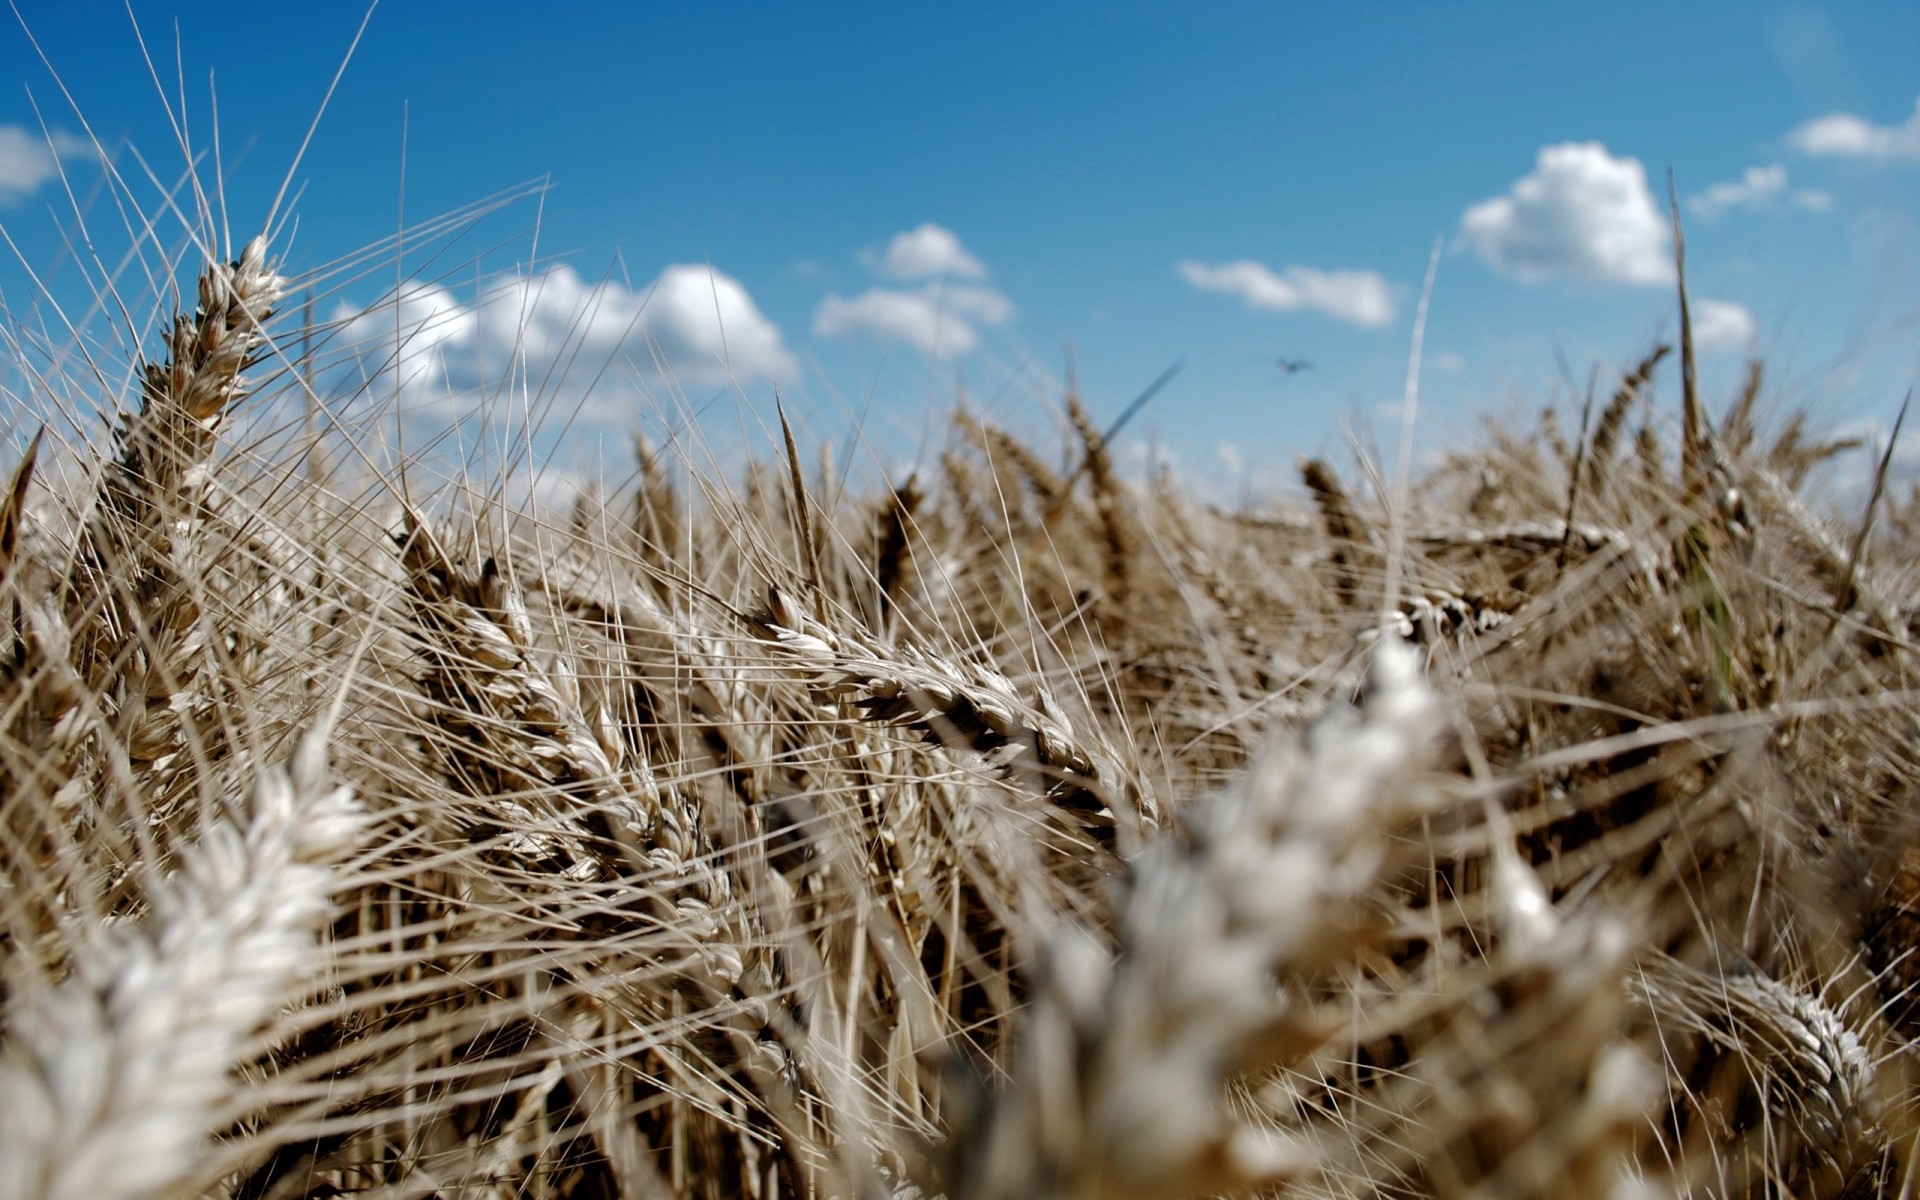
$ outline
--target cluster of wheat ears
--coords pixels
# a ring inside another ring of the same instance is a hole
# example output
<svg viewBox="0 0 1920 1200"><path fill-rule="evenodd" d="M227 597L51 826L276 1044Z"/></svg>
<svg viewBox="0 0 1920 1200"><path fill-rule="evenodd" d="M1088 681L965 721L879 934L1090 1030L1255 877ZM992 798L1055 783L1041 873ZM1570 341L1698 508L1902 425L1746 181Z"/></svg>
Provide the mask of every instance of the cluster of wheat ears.
<svg viewBox="0 0 1920 1200"><path fill-rule="evenodd" d="M1914 618L1901 604L1918 505L1876 495L1853 528L1829 528L1799 496L1808 469L1844 448L1764 421L1761 372L1714 418L1696 391L1682 292L1677 404L1652 394L1661 345L1590 405L1578 436L1497 431L1416 478L1359 483L1311 460L1299 509L1210 505L1162 473L1130 478L1071 389L1060 398L1062 446L1038 446L966 410L924 472L868 495L806 462L797 438L731 479L641 443L634 482L549 520L508 501L505 481L437 490L334 465L342 427L236 432L243 415L311 401L288 304L299 291L261 240L187 263L197 282L129 373L89 363L120 417L110 440L15 449L0 523L0 1197L925 1197L1908 1195L1920 1163L1912 1042L1920 1033ZM56 407L30 373L20 412Z"/></svg>

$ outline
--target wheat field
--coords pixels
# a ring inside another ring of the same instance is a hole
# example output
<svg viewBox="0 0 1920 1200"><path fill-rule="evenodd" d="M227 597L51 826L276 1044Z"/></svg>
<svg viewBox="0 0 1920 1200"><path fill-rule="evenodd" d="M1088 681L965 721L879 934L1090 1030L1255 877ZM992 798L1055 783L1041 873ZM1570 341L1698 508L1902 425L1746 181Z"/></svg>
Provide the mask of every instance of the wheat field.
<svg viewBox="0 0 1920 1200"><path fill-rule="evenodd" d="M729 472L685 446L636 442L628 484L544 507L526 501L524 461L492 478L434 476L425 450L384 467L366 446L390 413L319 423L299 298L328 267L296 275L264 237L231 244L204 209L132 359L31 377L13 418L0 504L0 1197L1011 1197L1911 1195L1920 925L1912 588L1920 501L1875 491L1843 524L1820 516L1809 473L1853 447L1776 408L1757 362L1738 396L1698 396L1682 289L1678 339L1619 366L1571 440L1554 424L1489 432L1414 475L1301 461L1299 504L1219 505L1167 472L1128 473L1073 390L1055 397L1059 438L1019 437L963 404L922 473L866 486L836 476L763 396L776 450ZM93 439L58 418L89 405L117 422ZM1652 386L1669 355L1685 380L1677 397Z"/></svg>

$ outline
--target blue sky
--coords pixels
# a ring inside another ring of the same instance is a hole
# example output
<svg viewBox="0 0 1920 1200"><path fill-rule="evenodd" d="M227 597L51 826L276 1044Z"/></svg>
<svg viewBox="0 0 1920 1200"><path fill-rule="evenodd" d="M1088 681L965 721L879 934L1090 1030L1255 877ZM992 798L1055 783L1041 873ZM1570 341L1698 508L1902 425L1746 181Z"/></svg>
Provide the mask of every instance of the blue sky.
<svg viewBox="0 0 1920 1200"><path fill-rule="evenodd" d="M676 393L718 422L759 426L776 385L809 430L838 439L863 418L876 458L898 463L960 392L1016 429L1048 430L1069 341L1090 407L1108 417L1173 361L1187 366L1128 436L1165 445L1186 470L1224 485L1290 471L1297 453L1345 452L1345 430L1388 429L1404 380L1415 303L1432 245L1442 243L1422 373L1422 448L1458 440L1483 416L1516 420L1553 401L1578 419L1563 378L1627 364L1675 322L1665 259L1665 171L1679 178L1709 391L1728 393L1748 351L1766 356L1780 406L1811 405L1820 424L1887 423L1920 360L1920 6L1687 4L1119 5L540 5L389 0L379 7L296 176L298 231L281 242L290 271L312 271L392 232L402 215L413 224L535 178L550 186L402 259L405 389L426 410L457 419L518 360L559 411L578 411L563 458L600 437L672 427ZM259 224L362 15L350 6L134 5L171 92L176 27L196 143L210 146L212 72L232 222ZM60 248L77 223L49 164L65 164L97 244L128 239L77 138L82 126L21 31L1 29L0 222L56 296L86 280ZM24 21L147 212L155 208L125 146L171 177L182 158L118 4L22 3ZM396 285L391 255L371 278L336 284L320 307L344 322ZM20 261L0 261L0 287L17 326L42 321ZM396 323L391 307L347 327L372 342ZM720 372L717 308L740 397ZM1274 366L1281 356L1314 363L1290 377Z"/></svg>

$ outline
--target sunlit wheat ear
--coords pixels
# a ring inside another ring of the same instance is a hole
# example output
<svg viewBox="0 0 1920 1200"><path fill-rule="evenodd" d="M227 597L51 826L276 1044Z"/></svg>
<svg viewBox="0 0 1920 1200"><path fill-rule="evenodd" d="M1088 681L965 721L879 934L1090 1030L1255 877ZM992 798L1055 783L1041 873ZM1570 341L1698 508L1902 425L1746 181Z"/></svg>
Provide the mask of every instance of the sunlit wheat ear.
<svg viewBox="0 0 1920 1200"><path fill-rule="evenodd" d="M288 765L260 771L246 804L247 826L217 823L181 852L178 871L157 885L151 912L138 928L103 927L83 949L69 979L54 986L19 986L9 1007L4 1058L0 1060L0 1196L8 1200L98 1200L180 1194L207 1182L196 1175L210 1136L245 1107L234 1073L265 1023L302 988L324 960L314 938L345 879L336 865L364 842L367 824L349 789L327 783L325 730L309 733Z"/></svg>
<svg viewBox="0 0 1920 1200"><path fill-rule="evenodd" d="M37 434L0 497L0 624L0 701L9 715L0 726L20 747L0 760L0 777L15 803L28 803L54 794L65 781L64 763L51 751L52 726L78 702L82 688L69 667L69 631L56 603L35 587L45 579L26 579L29 572L44 572L44 564L34 563L23 547L27 521L26 502L42 437ZM12 805L0 800L0 820Z"/></svg>
<svg viewBox="0 0 1920 1200"><path fill-rule="evenodd" d="M670 1105L683 1121L685 1098L745 1086L786 1088L795 1068L783 1049L756 1036L766 1023L764 998L777 992L781 964L764 950L731 874L703 840L699 815L685 796L666 791L597 711L589 718L572 658L563 648L542 644L513 573L491 556L475 567L409 508L397 536L420 670L415 680L424 700L419 733L440 781L463 803L454 819L490 842L479 883L494 895L576 915L617 896L621 915L602 914L611 927L633 932L657 928L660 935L636 944L577 947L598 988L626 1005L690 1004L681 1014L703 1027L702 1043L685 1059L714 1073L714 1080L672 1081L674 1099L653 1098L648 1107ZM672 1138L683 1154L683 1137L731 1139L737 1122L699 1118ZM651 609L651 594L639 593L630 607ZM676 1060L686 1048L669 1045L661 1053ZM601 1129L602 1142L616 1144L612 1130Z"/></svg>
<svg viewBox="0 0 1920 1200"><path fill-rule="evenodd" d="M1005 527L1020 505L1023 492L1029 490L1042 513L1070 502L1066 482L1029 447L1005 429L969 415L961 417L959 423L962 434L975 444L991 466L999 494L987 508L1002 514L991 518L991 526Z"/></svg>
<svg viewBox="0 0 1920 1200"><path fill-rule="evenodd" d="M488 558L477 572L453 558L431 527L409 508L397 538L422 669L416 681L427 702L427 753L454 789L479 803L483 822L504 839L503 852L529 868L583 881L604 877L614 845L596 841L585 824L586 792L614 776L608 753L581 714L558 691L538 663L525 604L494 558ZM636 824L639 815L631 813L620 825Z"/></svg>
<svg viewBox="0 0 1920 1200"><path fill-rule="evenodd" d="M102 476L95 510L85 527L69 587L69 613L77 630L86 632L87 669L112 656L118 642L143 628L172 629L179 624L152 608L160 602L177 603L176 555L203 495L208 461L225 418L250 389L244 373L256 363L267 340L262 327L281 298L286 282L266 263L264 238L255 238L233 263L209 263L198 279L198 307L192 316L176 314L166 332L166 356L140 365L140 411L125 416L117 436L118 454Z"/></svg>
<svg viewBox="0 0 1920 1200"><path fill-rule="evenodd" d="M612 842L590 849L591 833L583 822L603 800L613 841L625 845L652 831L655 823L641 807L653 793L643 779L623 780L617 760L625 755L600 712L590 718L583 708L574 670L564 656L541 654L522 593L495 558L489 557L476 569L452 555L432 527L409 507L397 538L422 669L417 681L428 702L427 717L444 732L428 741L429 753L456 789L481 801L504 806L499 814L504 829L518 820L572 840L564 849L564 873L592 879L619 864L598 861L616 850ZM545 858L562 849L548 837ZM553 810L537 813L524 807L529 801ZM530 842L513 847L516 853L534 853Z"/></svg>
<svg viewBox="0 0 1920 1200"><path fill-rule="evenodd" d="M875 626L884 628L913 591L918 573L915 558L915 513L928 497L915 478L911 477L904 484L890 489L886 505L879 517L874 556Z"/></svg>
<svg viewBox="0 0 1920 1200"><path fill-rule="evenodd" d="M1700 1160L1692 1168L1704 1178L1715 1171L1791 1180L1796 1195L1854 1195L1858 1181L1876 1173L1888 1148L1883 1118L1887 1104L1873 1056L1862 1036L1823 997L1742 966L1723 974L1698 972L1669 961L1658 964L1642 982L1646 1003L1658 1015L1662 1040L1677 1073L1675 1101L1687 1148Z"/></svg>
<svg viewBox="0 0 1920 1200"><path fill-rule="evenodd" d="M672 576L676 555L680 553L686 526L679 499L662 452L642 434L635 434L634 446L637 463L638 484L634 496L631 524L643 562L654 569L643 577L650 580L661 575Z"/></svg>
<svg viewBox="0 0 1920 1200"><path fill-rule="evenodd" d="M1438 706L1421 678L1413 652L1396 642L1378 646L1364 698L1357 708L1338 708L1262 757L1232 790L1195 806L1181 836L1167 836L1135 861L1132 887L1117 913L1119 953L1111 962L1086 934L1061 933L1038 980L1039 992L1024 1022L1009 1085L951 1146L950 1194L969 1200L1034 1196L1155 1198L1244 1192L1290 1178L1312 1165L1309 1150L1251 1128L1228 1108L1225 1089L1237 1075L1282 1064L1312 1049L1327 1033L1323 1017L1273 980L1308 985L1368 945L1380 881L1397 861L1392 838L1432 804L1433 791L1419 773L1438 731Z"/></svg>
<svg viewBox="0 0 1920 1200"><path fill-rule="evenodd" d="M425 740L429 756L453 790L473 801L477 818L499 842L500 856L530 870L581 883L630 876L665 906L670 918L700 931L699 955L722 990L738 981L743 931L730 927L732 890L728 876L703 852L697 815L666 796L645 765L629 755L602 712L586 713L574 669L565 653L541 653L521 591L492 557L475 570L455 558L429 525L409 508L398 540L420 656L425 666L416 680L427 702Z"/></svg>
<svg viewBox="0 0 1920 1200"><path fill-rule="evenodd" d="M1622 431L1634 405L1646 388L1656 367L1671 350L1670 345L1658 344L1622 377L1616 390L1601 414L1589 443L1587 467L1595 492L1604 491L1612 482L1612 470Z"/></svg>
<svg viewBox="0 0 1920 1200"><path fill-rule="evenodd" d="M127 755L137 764L157 764L172 776L187 768L179 752L190 729L182 714L211 706L219 688L189 686L201 664L202 623L195 596L204 594L221 551L201 536L211 458L224 420L251 388L247 376L267 345L263 325L280 299L286 283L266 262L264 238L255 238L235 261L209 263L199 276L196 311L176 314L165 332L165 355L139 365L140 408L122 418L114 461L106 463L64 587L64 611L72 632L72 666L118 711Z"/></svg>
<svg viewBox="0 0 1920 1200"><path fill-rule="evenodd" d="M34 468L44 435L44 429L36 434L4 489L0 491L0 578L6 578L12 571L19 547L28 491L32 482Z"/></svg>
<svg viewBox="0 0 1920 1200"><path fill-rule="evenodd" d="M1130 589L1131 578L1140 550L1140 538L1132 516L1132 504L1116 472L1110 448L1077 395L1070 390L1065 397L1069 420L1083 447L1083 471L1089 478L1095 507L1106 548L1105 564L1109 591L1124 596ZM1059 501L1048 514L1051 519L1059 510Z"/></svg>
<svg viewBox="0 0 1920 1200"><path fill-rule="evenodd" d="M918 733L931 744L976 751L1013 778L1031 781L1055 804L1095 830L1112 829L1115 819L1108 792L1119 783L1110 752L1075 730L1044 690L1036 690L1031 701L1022 698L1012 682L995 670L912 648L878 650L815 621L777 587L769 591L769 612L756 620L756 628L768 642L804 673L815 696L824 703L850 702L867 720ZM1152 823L1155 814L1143 809L1143 818Z"/></svg>

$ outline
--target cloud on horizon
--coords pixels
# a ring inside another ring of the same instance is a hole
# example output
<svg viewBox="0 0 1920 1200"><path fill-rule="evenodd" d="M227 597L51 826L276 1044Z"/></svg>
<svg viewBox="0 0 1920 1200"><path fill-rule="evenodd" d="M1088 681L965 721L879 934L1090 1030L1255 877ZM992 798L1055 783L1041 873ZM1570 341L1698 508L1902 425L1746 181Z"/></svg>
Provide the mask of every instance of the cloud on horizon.
<svg viewBox="0 0 1920 1200"><path fill-rule="evenodd" d="M1920 99L1916 99L1914 113L1901 125L1878 125L1858 115L1847 113L1832 113L1806 121L1788 133L1786 139L1790 146L1810 156L1864 159L1878 163L1899 162L1920 162Z"/></svg>
<svg viewBox="0 0 1920 1200"><path fill-rule="evenodd" d="M1365 329L1389 325L1395 317L1394 289L1379 273L1369 270L1324 270L1291 264L1278 272L1255 260L1240 260L1212 265L1188 259L1175 265L1179 275L1194 289L1236 296L1249 308L1273 311L1310 310Z"/></svg>
<svg viewBox="0 0 1920 1200"><path fill-rule="evenodd" d="M1470 206L1461 218L1461 238L1491 267L1529 284L1558 279L1589 283L1661 285L1672 280L1667 224L1648 186L1645 169L1636 158L1614 156L1599 142L1566 142L1541 148L1534 171L1515 182L1507 194Z"/></svg>
<svg viewBox="0 0 1920 1200"><path fill-rule="evenodd" d="M907 344L932 357L959 357L977 348L980 340L979 326L1000 326L1011 318L1015 309L1005 295L988 286L930 284L918 289L872 288L851 299L831 294L823 299L815 314L812 332L821 337L871 336L879 340Z"/></svg>
<svg viewBox="0 0 1920 1200"><path fill-rule="evenodd" d="M785 347L778 327L762 314L740 281L702 264L670 264L648 285L636 290L612 279L588 283L569 265L560 264L533 275L506 273L487 279L474 299L463 300L439 284L410 284L396 305L392 299L363 310L344 305L333 315L364 374L399 380L398 392L419 398L497 389L512 371L546 394L565 396L576 384L581 393L611 364L630 364L639 375L697 386L788 380L798 373L798 363Z"/></svg>

